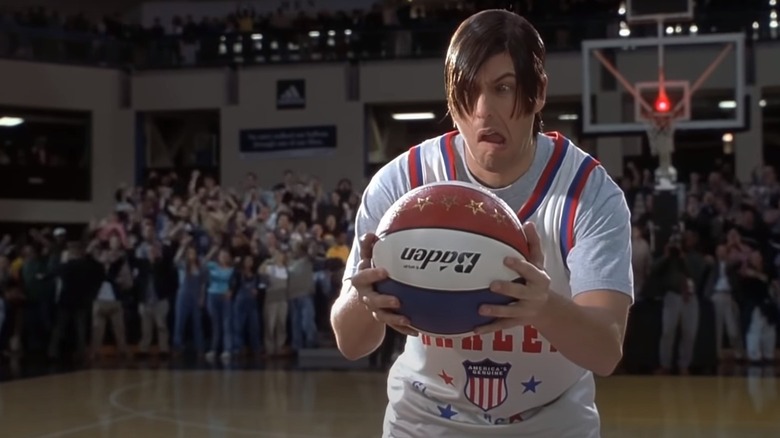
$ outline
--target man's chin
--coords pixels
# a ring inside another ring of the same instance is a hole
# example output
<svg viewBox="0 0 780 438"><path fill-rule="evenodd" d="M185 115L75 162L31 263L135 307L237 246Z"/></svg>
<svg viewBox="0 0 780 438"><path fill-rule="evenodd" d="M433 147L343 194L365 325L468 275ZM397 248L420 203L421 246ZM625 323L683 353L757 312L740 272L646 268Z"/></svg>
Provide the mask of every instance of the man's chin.
<svg viewBox="0 0 780 438"><path fill-rule="evenodd" d="M492 152L501 152L509 150L509 145L506 141L500 142L491 142L481 141L477 144L479 148L489 153Z"/></svg>

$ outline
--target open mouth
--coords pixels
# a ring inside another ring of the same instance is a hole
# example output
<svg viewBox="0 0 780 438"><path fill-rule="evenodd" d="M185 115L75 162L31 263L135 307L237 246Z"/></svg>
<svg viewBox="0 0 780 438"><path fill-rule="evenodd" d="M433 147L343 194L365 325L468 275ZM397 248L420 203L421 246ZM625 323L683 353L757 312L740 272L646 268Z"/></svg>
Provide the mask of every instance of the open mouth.
<svg viewBox="0 0 780 438"><path fill-rule="evenodd" d="M485 142L495 144L504 144L506 141L505 137L499 133L491 130L486 130L480 133L478 138L480 142Z"/></svg>

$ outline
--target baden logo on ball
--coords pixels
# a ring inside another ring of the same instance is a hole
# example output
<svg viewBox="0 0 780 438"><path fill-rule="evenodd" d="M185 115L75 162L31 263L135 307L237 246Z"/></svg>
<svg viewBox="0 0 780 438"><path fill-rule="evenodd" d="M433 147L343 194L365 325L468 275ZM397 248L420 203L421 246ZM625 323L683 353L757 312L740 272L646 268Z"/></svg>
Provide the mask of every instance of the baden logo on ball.
<svg viewBox="0 0 780 438"><path fill-rule="evenodd" d="M463 273L467 274L472 271L481 257L481 253L471 252L462 252L451 250L445 250L417 248L405 248L401 253L400 260L407 262L403 267L409 269L417 269L424 270L429 264L433 263L437 266L439 271L443 271L454 264L453 271L457 273ZM422 262L420 264L408 263L410 261Z"/></svg>

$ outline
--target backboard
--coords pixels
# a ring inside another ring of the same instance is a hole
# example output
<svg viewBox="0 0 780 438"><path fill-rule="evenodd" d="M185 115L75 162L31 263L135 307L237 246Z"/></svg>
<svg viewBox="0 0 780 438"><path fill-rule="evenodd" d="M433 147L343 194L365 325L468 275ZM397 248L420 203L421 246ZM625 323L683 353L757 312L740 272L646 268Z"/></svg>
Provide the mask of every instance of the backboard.
<svg viewBox="0 0 780 438"><path fill-rule="evenodd" d="M626 19L629 24L665 21L687 21L693 19L694 7L694 0L626 0Z"/></svg>
<svg viewBox="0 0 780 438"><path fill-rule="evenodd" d="M585 40L582 45L583 90L582 101L582 128L585 135L625 135L646 133L648 118L652 118L652 112L660 109L655 106L663 94L670 108L659 108L675 112L675 130L742 130L746 124L746 80L745 37L743 33L694 35L681 35L680 25L672 26L660 25L662 35L643 38L622 37L600 40ZM695 24L685 30L693 33Z"/></svg>

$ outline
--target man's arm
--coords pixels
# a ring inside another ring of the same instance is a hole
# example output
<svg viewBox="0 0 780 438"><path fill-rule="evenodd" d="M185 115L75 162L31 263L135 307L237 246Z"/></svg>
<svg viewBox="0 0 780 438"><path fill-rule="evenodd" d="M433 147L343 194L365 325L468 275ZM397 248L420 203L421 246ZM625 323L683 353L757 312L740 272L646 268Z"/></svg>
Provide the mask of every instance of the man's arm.
<svg viewBox="0 0 780 438"><path fill-rule="evenodd" d="M375 320L360 301L357 291L352 285L350 280L346 279L343 283L340 295L334 303L331 310L331 322L336 338L337 346L341 353L349 360L357 360L370 354L382 344L385 334L385 325Z"/></svg>
<svg viewBox="0 0 780 438"><path fill-rule="evenodd" d="M571 299L552 293L544 309L533 323L534 327L569 360L599 375L606 376L612 373L622 358L622 348L629 307L632 299L624 293L610 290L594 290L582 293Z"/></svg>
<svg viewBox="0 0 780 438"><path fill-rule="evenodd" d="M385 324L378 322L360 300L358 292L350 280L360 269L371 266L361 266L361 259L370 259L370 254L361 254L360 238L366 234L375 232L382 217L396 199L388 189L387 181L393 182L392 177L403 175L397 160L382 168L371 181L364 192L355 220L355 238L346 264L341 291L331 310L331 322L336 338L338 348L345 357L351 360L357 360L370 354L380 346L385 336Z"/></svg>
<svg viewBox="0 0 780 438"><path fill-rule="evenodd" d="M600 375L610 375L622 358L622 349L629 308L633 302L633 277L631 265L631 231L630 214L624 196L600 166L590 178L583 193L575 227L575 243L567 258L571 276L572 299L552 293L543 309L532 324L559 351L573 362Z"/></svg>

